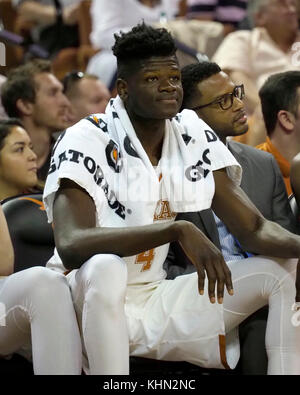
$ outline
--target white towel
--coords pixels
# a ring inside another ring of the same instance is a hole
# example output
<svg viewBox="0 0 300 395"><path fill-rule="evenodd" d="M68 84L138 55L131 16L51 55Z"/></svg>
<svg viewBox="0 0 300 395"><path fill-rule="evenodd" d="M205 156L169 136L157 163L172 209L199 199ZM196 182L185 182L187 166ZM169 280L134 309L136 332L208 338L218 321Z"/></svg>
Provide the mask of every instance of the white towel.
<svg viewBox="0 0 300 395"><path fill-rule="evenodd" d="M141 143L137 137L121 99L118 97L111 100L104 114L91 115L70 128L61 136L55 147L44 192L44 199L49 221L52 222L52 207L55 194L59 187L60 179L69 178L85 189L94 200L98 215L97 226L132 226L152 223L157 202L159 198L159 179ZM241 176L241 168L224 144L220 142L214 133L193 111L186 110L171 120L167 120L160 164L164 185L172 212L199 211L210 207L214 192L213 171L226 166L232 178L239 183Z"/></svg>

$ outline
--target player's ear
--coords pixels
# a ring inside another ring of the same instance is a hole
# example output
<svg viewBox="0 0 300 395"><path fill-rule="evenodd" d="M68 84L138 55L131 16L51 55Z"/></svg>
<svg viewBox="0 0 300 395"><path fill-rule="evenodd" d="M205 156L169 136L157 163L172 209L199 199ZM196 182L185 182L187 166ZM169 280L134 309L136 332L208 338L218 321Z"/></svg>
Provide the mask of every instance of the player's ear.
<svg viewBox="0 0 300 395"><path fill-rule="evenodd" d="M118 78L117 81L117 90L118 94L123 101L127 101L126 100L128 96L128 86L127 81L121 78Z"/></svg>

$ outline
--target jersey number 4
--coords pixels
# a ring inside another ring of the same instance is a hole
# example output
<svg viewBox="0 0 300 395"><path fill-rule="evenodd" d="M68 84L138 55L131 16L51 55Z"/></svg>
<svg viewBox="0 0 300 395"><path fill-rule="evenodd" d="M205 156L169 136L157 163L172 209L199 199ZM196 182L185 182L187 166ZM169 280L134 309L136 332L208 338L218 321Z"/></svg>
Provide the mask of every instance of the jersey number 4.
<svg viewBox="0 0 300 395"><path fill-rule="evenodd" d="M150 250L143 252L137 255L136 259L135 264L142 264L141 272L146 271L150 269L155 255L154 249L150 249Z"/></svg>

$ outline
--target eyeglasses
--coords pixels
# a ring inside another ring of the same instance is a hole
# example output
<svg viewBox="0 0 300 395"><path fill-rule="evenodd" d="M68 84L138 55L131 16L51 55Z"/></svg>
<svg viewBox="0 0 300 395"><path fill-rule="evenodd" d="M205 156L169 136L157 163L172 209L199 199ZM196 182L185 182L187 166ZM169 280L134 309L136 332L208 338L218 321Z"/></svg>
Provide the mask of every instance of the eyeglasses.
<svg viewBox="0 0 300 395"><path fill-rule="evenodd" d="M227 110L232 107L234 97L239 98L237 99L242 100L244 98L245 94L244 89L244 85L242 84L234 87L232 93L227 93L211 102L204 105L198 106L191 109L193 110L197 110L214 104L218 104L222 110Z"/></svg>
<svg viewBox="0 0 300 395"><path fill-rule="evenodd" d="M63 92L65 93L71 86L71 85L85 76L85 73L84 73L80 71L71 71L65 75L62 81L63 87Z"/></svg>

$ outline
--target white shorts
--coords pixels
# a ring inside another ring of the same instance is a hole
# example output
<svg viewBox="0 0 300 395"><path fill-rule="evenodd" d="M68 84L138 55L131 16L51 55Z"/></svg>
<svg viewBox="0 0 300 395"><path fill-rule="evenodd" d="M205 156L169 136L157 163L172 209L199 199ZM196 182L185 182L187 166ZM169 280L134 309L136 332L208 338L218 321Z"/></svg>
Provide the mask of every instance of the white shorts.
<svg viewBox="0 0 300 395"><path fill-rule="evenodd" d="M205 288L205 295L198 294L198 277L196 272L188 275L178 277L174 280L164 280L157 284L138 286L128 286L127 291L125 309L129 331L130 345L130 355L170 361L185 361L208 368L226 368L225 345L225 329L223 317L223 306L217 303L211 304ZM233 363L235 367L239 355L237 351L237 360Z"/></svg>

